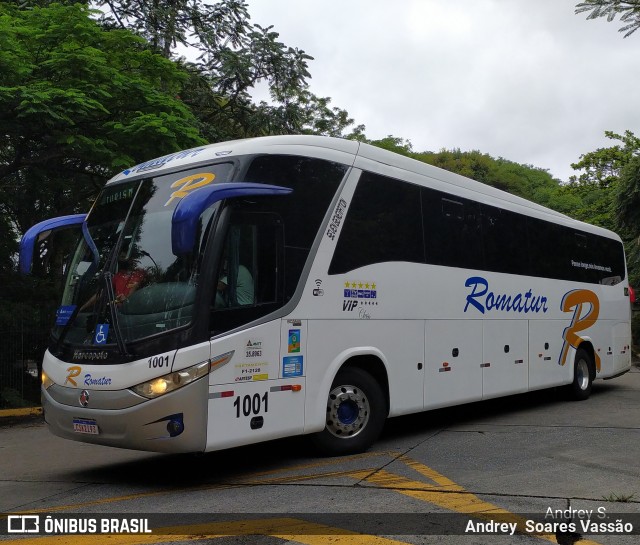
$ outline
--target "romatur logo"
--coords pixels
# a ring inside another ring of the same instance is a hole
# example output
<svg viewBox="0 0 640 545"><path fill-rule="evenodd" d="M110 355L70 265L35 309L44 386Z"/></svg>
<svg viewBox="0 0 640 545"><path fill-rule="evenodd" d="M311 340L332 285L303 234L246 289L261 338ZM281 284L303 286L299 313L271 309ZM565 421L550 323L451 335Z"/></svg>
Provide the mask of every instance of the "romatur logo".
<svg viewBox="0 0 640 545"><path fill-rule="evenodd" d="M573 312L574 314L570 325L564 330L563 335L564 342L558 364L565 365L568 353L569 347L577 349L582 340L576 333L589 328L595 324L598 318L600 309L599 300L596 294L589 290L580 289L571 291L564 295L561 305L562 312ZM601 360L598 354L594 353L596 368L599 372L601 368ZM588 310L583 314L585 306Z"/></svg>

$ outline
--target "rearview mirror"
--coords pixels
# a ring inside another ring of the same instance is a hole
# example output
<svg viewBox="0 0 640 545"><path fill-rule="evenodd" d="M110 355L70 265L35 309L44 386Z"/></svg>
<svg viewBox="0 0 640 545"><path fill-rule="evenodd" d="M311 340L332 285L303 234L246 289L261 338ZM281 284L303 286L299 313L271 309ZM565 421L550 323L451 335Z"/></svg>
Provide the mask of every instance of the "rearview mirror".
<svg viewBox="0 0 640 545"><path fill-rule="evenodd" d="M41 222L28 229L21 239L19 255L19 267L20 273L26 275L31 273L33 264L34 250L37 246L39 255L46 251L47 242L52 233L64 229L82 226L87 214L76 214L52 218Z"/></svg>

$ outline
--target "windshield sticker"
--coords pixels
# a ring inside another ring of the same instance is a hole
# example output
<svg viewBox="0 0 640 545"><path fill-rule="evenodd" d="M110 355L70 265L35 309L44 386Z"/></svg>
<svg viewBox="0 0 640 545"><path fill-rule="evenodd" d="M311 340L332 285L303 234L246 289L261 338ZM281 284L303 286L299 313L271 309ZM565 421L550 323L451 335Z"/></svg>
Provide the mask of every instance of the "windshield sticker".
<svg viewBox="0 0 640 545"><path fill-rule="evenodd" d="M56 312L56 317L55 326L66 326L73 313L77 307L77 305L66 305L58 308Z"/></svg>
<svg viewBox="0 0 640 545"><path fill-rule="evenodd" d="M466 297L466 303L464 309L465 314L471 306L483 314L488 311L499 311L521 313L548 313L548 297L537 295L530 289L524 293L508 294L497 294L489 290L489 284L487 280L481 277L469 277L465 283L466 287L471 288L471 292Z"/></svg>
<svg viewBox="0 0 640 545"><path fill-rule="evenodd" d="M143 163L137 165L122 172L125 176L138 172L146 171L162 167L172 161L189 157L194 157L201 153L206 148L197 148L193 149L187 150L181 152L168 155Z"/></svg>
<svg viewBox="0 0 640 545"><path fill-rule="evenodd" d="M181 199L188 195L192 191L207 185L211 183L216 178L215 174L208 172L203 173L197 173L180 179L172 183L170 187L173 189L179 188L178 190L173 192L164 206L168 206L174 199Z"/></svg>
<svg viewBox="0 0 640 545"><path fill-rule="evenodd" d="M100 202L101 205L111 204L119 201L132 199L134 197L137 187L131 186L133 187L118 188L112 193L106 191ZM130 185L128 182L126 185Z"/></svg>
<svg viewBox="0 0 640 545"><path fill-rule="evenodd" d="M299 329L289 330L288 341L288 353L300 353L300 338L301 338Z"/></svg>
<svg viewBox="0 0 640 545"><path fill-rule="evenodd" d="M303 356L289 356L283 358L283 363L282 374L283 378L303 376Z"/></svg>
<svg viewBox="0 0 640 545"><path fill-rule="evenodd" d="M107 343L107 339L109 330L109 324L97 324L94 337L94 344L98 345Z"/></svg>
<svg viewBox="0 0 640 545"><path fill-rule="evenodd" d="M562 311L568 313L573 311L573 317L569 326L564 330L563 335L564 342L558 362L561 366L566 364L569 347L576 349L583 340L575 333L589 328L595 324L598 318L600 309L599 300L596 294L589 290L573 290L565 294L562 301L561 306ZM594 351L595 362L598 373L601 368L601 360L598 354ZM589 309L583 314L583 309L585 306Z"/></svg>

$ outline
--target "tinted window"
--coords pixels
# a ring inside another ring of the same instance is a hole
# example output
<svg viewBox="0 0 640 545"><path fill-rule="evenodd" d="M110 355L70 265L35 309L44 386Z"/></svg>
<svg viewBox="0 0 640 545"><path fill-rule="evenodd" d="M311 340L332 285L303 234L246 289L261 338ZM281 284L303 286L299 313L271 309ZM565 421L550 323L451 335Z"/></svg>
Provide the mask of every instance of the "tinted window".
<svg viewBox="0 0 640 545"><path fill-rule="evenodd" d="M482 232L484 251L485 270L507 273L525 275L530 273L526 217L513 212L489 206L482 205Z"/></svg>
<svg viewBox="0 0 640 545"><path fill-rule="evenodd" d="M620 283L625 277L624 251L620 242L590 233L579 232L573 229L533 218L527 218L530 241L532 265L530 274L537 276L590 283L615 284Z"/></svg>
<svg viewBox="0 0 640 545"><path fill-rule="evenodd" d="M590 283L618 284L626 277L623 245L617 241L550 222L537 219L442 192L370 173L363 173L348 211L330 268L329 274L339 274L370 264L393 261L413 262Z"/></svg>
<svg viewBox="0 0 640 545"><path fill-rule="evenodd" d="M426 189L422 189L425 231L426 261L431 264L467 268L482 268L482 241L480 229L480 222L479 205L472 201L437 191Z"/></svg>
<svg viewBox="0 0 640 545"><path fill-rule="evenodd" d="M284 226L285 277L284 282L285 297L289 299L295 291L311 247L339 185L347 170L347 166L323 160L303 157L270 155L254 158L245 176L245 181L278 185L293 188L294 192L284 197L258 199L252 206L252 210L274 212L281 218Z"/></svg>
<svg viewBox="0 0 640 545"><path fill-rule="evenodd" d="M397 261L425 263L420 192L419 186L370 173L363 172L359 181L346 217L329 270L329 274L340 274L371 264L384 262Z"/></svg>

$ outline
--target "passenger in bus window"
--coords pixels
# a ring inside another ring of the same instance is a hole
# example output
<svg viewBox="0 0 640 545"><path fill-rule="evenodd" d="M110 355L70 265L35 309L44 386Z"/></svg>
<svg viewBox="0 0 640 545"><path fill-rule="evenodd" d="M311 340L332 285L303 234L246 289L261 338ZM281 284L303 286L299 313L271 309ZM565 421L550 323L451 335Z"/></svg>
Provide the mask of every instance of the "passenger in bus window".
<svg viewBox="0 0 640 545"><path fill-rule="evenodd" d="M241 264L238 265L235 288L235 301L230 301L228 273L228 264L225 259L225 265L223 271L223 276L218 280L215 307L219 308L250 305L254 303L254 287L253 278L248 268Z"/></svg>

